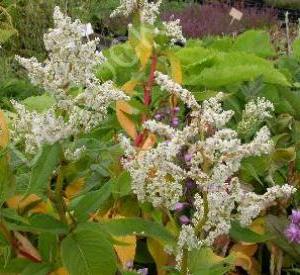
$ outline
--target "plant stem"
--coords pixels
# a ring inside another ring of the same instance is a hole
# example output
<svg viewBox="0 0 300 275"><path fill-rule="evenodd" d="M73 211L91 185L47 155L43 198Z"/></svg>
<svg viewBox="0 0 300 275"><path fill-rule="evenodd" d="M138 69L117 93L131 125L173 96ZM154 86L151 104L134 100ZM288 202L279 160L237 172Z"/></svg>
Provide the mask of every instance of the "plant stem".
<svg viewBox="0 0 300 275"><path fill-rule="evenodd" d="M203 200L203 204L204 212L202 220L198 223L195 229L196 236L199 238L202 232L203 227L205 224L208 218L208 214L209 210L208 201L207 192L203 192L202 195Z"/></svg>
<svg viewBox="0 0 300 275"><path fill-rule="evenodd" d="M180 274L183 275L187 275L188 273L188 250L187 248L183 248L183 250L182 261Z"/></svg>
<svg viewBox="0 0 300 275"><path fill-rule="evenodd" d="M65 213L66 208L65 203L63 197L63 176L61 170L60 168L58 173L56 182L55 191L55 205L59 216L62 222L64 222L65 224L69 224L68 223Z"/></svg>
<svg viewBox="0 0 300 275"><path fill-rule="evenodd" d="M152 59L150 70L150 74L146 85L144 88L144 103L147 107L148 106L151 104L152 98L151 91L152 93L152 88L154 83L155 77L154 75L156 70L158 58L157 59L157 55L153 54L151 59Z"/></svg>

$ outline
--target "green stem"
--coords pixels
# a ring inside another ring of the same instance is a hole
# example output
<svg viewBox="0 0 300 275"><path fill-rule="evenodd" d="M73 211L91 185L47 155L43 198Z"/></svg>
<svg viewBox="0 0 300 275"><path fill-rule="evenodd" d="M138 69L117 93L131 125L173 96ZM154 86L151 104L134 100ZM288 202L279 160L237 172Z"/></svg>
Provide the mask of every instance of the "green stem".
<svg viewBox="0 0 300 275"><path fill-rule="evenodd" d="M58 214L60 218L63 223L68 224L68 222L66 216L66 206L63 197L63 176L60 168L59 171L57 178L55 189L55 206L57 210Z"/></svg>
<svg viewBox="0 0 300 275"><path fill-rule="evenodd" d="M187 248L183 248L183 250L182 261L180 274L183 275L187 275L188 273L188 250Z"/></svg>
<svg viewBox="0 0 300 275"><path fill-rule="evenodd" d="M198 223L195 229L196 235L198 238L202 236L201 235L203 227L207 221L208 217L209 208L208 203L208 199L207 192L203 192L202 196L203 200L203 204L204 212L202 220Z"/></svg>

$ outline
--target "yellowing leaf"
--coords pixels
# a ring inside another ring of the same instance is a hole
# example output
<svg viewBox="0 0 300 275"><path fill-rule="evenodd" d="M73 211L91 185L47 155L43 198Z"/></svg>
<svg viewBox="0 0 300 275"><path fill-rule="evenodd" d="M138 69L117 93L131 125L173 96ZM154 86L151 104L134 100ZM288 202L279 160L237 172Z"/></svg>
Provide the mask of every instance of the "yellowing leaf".
<svg viewBox="0 0 300 275"><path fill-rule="evenodd" d="M136 54L140 61L141 65L141 69L144 69L146 65L152 54L153 48L153 38L150 33L145 28L141 28L141 34L139 42L135 48L135 50Z"/></svg>
<svg viewBox="0 0 300 275"><path fill-rule="evenodd" d="M136 249L136 245L137 239L136 241L136 236L123 236L121 237L114 237L114 239L118 241L127 244L125 245L115 245L114 247L119 259L122 264L123 267L127 267L126 266L129 262L133 262L135 257Z"/></svg>
<svg viewBox="0 0 300 275"><path fill-rule="evenodd" d="M137 137L137 132L136 127L133 121L129 118L127 114L132 114L134 110L127 102L122 101L118 101L116 104L116 115L119 122L121 126L133 140L134 139Z"/></svg>
<svg viewBox="0 0 300 275"><path fill-rule="evenodd" d="M31 205L34 207L30 208L30 209L29 213L48 213L49 211L50 206L45 202L41 201L41 198L34 194L30 194L24 199L23 200L24 197L20 195L15 196L7 200L6 202L9 208L20 209L18 210L23 210Z"/></svg>
<svg viewBox="0 0 300 275"><path fill-rule="evenodd" d="M164 247L156 240L149 238L148 237L147 242L148 249L155 262L157 270L157 275L166 275L167 273L166 269L163 269L163 267L167 266L169 261L169 257L171 257L164 251Z"/></svg>
<svg viewBox="0 0 300 275"><path fill-rule="evenodd" d="M177 83L181 85L183 80L182 73L181 63L178 57L173 54L173 53L170 52L167 54L170 62L171 68L172 79Z"/></svg>
<svg viewBox="0 0 300 275"><path fill-rule="evenodd" d="M68 271L65 269L67 268L61 267L56 270L50 273L49 275L69 275Z"/></svg>
<svg viewBox="0 0 300 275"><path fill-rule="evenodd" d="M133 262L135 257L136 252L137 240L136 236L132 235L128 236L117 236L119 237L114 236L115 240L121 242L119 243L124 243L124 245L114 245L115 250L122 265L124 268L129 262ZM117 219L121 219L125 217L120 215L116 215L111 218ZM102 218L107 219L109 219L108 215L107 215Z"/></svg>
<svg viewBox="0 0 300 275"><path fill-rule="evenodd" d="M248 256L253 256L256 252L258 247L257 244L246 245L238 243L236 245L235 243L231 249L232 252L240 252Z"/></svg>
<svg viewBox="0 0 300 275"><path fill-rule="evenodd" d="M84 178L80 178L76 180L69 185L67 187L65 191L66 196L69 200L70 199L77 195L83 187L85 183L85 182Z"/></svg>
<svg viewBox="0 0 300 275"><path fill-rule="evenodd" d="M3 112L0 109L0 147L5 148L9 142L9 132L8 125L7 125L5 117Z"/></svg>
<svg viewBox="0 0 300 275"><path fill-rule="evenodd" d="M255 219L250 226L250 229L256 233L259 234L265 234L266 230L265 225L265 219L262 217L258 217L260 218Z"/></svg>
<svg viewBox="0 0 300 275"><path fill-rule="evenodd" d="M154 145L156 143L157 139L155 135L151 133L152 134L149 134L144 143L142 147L141 148L142 150L146 150L151 149Z"/></svg>
<svg viewBox="0 0 300 275"><path fill-rule="evenodd" d="M134 88L135 88L138 83L138 80L133 79L127 82L122 86L122 90L126 93L130 95L134 94L133 93Z"/></svg>
<svg viewBox="0 0 300 275"><path fill-rule="evenodd" d="M240 243L236 244L231 248L230 253L234 255L235 262L235 266L238 266L243 268L250 275L259 275L260 273L260 268L259 264L255 259L253 256L256 252L258 247L257 244L243 244Z"/></svg>

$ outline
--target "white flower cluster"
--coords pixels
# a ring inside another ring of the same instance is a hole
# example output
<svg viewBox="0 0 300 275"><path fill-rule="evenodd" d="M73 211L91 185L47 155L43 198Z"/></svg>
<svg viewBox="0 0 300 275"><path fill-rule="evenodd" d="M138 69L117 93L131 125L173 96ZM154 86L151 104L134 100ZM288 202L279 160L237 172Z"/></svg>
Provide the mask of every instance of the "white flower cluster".
<svg viewBox="0 0 300 275"><path fill-rule="evenodd" d="M162 2L162 0L157 1L156 3L152 2L148 2L148 0L121 0L120 2L120 6L118 7L112 12L111 17L120 16L118 15L123 15L126 17L130 16L130 15L136 11L140 11L140 16L141 22L147 23L150 24L154 24L156 20L159 13L159 9Z"/></svg>
<svg viewBox="0 0 300 275"><path fill-rule="evenodd" d="M17 60L26 68L29 73L29 76L33 84L43 87L47 91L57 93L70 87L75 86L86 86L90 80L95 78L92 72L94 66L103 62L103 56L96 51L97 40L91 40L85 43L83 41L83 37L86 32L86 25L82 24L78 19L72 22L71 18L61 13L59 7L55 7L53 16L54 20L54 28L44 35L44 41L45 47L48 52L48 59L43 63L39 63L35 57L28 59L17 56Z"/></svg>
<svg viewBox="0 0 300 275"><path fill-rule="evenodd" d="M163 22L163 24L165 28L166 35L171 38L171 43L176 44L174 43L178 42L185 44L186 43L186 39L183 35L182 31L182 27L180 24L180 19L175 19L177 20L166 21L168 22Z"/></svg>
<svg viewBox="0 0 300 275"><path fill-rule="evenodd" d="M12 137L15 143L24 143L25 147L25 151L28 153L33 154L44 144L53 144L60 140L70 137L73 133L72 127L65 123L63 116L56 116L54 109L50 109L46 112L41 114L34 111L32 112L26 110L25 106L13 100L12 99L12 103L15 109L17 114L17 118L13 122L13 126Z"/></svg>
<svg viewBox="0 0 300 275"><path fill-rule="evenodd" d="M52 144L83 132L88 132L100 124L107 114L107 109L112 102L119 100L125 100L129 99L123 92L115 87L112 81L108 81L102 84L98 81L93 73L93 69L95 65L100 64L103 60L103 55L96 53L96 40L83 43L83 36L87 31L87 25L82 25L79 20L72 22L70 18L62 14L57 6L54 12L54 20L55 28L50 30L44 37L45 46L49 53L49 59L43 64L38 63L35 58L28 59L17 57L20 63L27 69L29 76L34 84L42 86L45 90L50 92L54 95L56 102L52 108L44 113L31 112L26 110L25 106L15 102L13 104L17 113L17 117L14 121L14 138L15 143L23 142L27 153L33 154L44 144ZM70 88L75 86L81 88L78 94L74 96L69 93Z"/></svg>
<svg viewBox="0 0 300 275"><path fill-rule="evenodd" d="M196 247L212 245L218 236L228 234L232 220L239 220L245 226L250 224L252 220L258 216L262 210L266 208L276 200L289 198L295 189L288 185L278 186L268 189L265 194L259 195L243 189L236 175L240 168L242 159L249 156L258 156L270 153L273 149L273 144L270 137L270 132L266 126L262 127L251 142L243 144L236 131L226 127L226 123L232 118L233 112L223 110L220 102L222 94L205 101L200 106L191 93L162 74L157 72L156 81L162 88L182 99L187 106L193 109L191 123L180 130L173 129L159 122L151 121L146 121L144 127L148 130L166 138L155 147L146 151L139 151L130 145L128 140L123 141L125 153L129 153L124 160L124 166L130 173L132 177L132 188L139 200L151 202L155 207L165 207L172 210L175 204L183 199L183 185L188 180L192 180L197 185L193 207L195 211L189 225L183 226L178 242L177 259L180 263L183 248L191 249ZM180 157L183 149L192 156L188 163L182 161Z"/></svg>
<svg viewBox="0 0 300 275"><path fill-rule="evenodd" d="M267 119L272 117L272 113L274 112L274 104L263 97L261 98L259 97L255 99L250 101L246 104L246 105L242 115L242 119L238 126L238 132L241 133L246 133L250 129L258 125Z"/></svg>
<svg viewBox="0 0 300 275"><path fill-rule="evenodd" d="M145 0L121 0L120 5L112 12L111 17L122 15L126 17L130 16L133 12L139 12L141 22L146 23L153 25L156 21L160 11L159 12L160 5L161 7L162 0L158 0L156 3ZM175 20L171 20L163 23L163 29L159 30L157 27L155 30L155 34L164 34L170 38L172 44L175 44L177 42L184 44L187 42L183 35L182 31L182 27L179 19Z"/></svg>
<svg viewBox="0 0 300 275"><path fill-rule="evenodd" d="M75 150L70 149L72 148L67 148L64 152L65 159L71 161L76 161L80 159L85 152L86 150L86 145L85 147L84 145L80 147L75 149Z"/></svg>

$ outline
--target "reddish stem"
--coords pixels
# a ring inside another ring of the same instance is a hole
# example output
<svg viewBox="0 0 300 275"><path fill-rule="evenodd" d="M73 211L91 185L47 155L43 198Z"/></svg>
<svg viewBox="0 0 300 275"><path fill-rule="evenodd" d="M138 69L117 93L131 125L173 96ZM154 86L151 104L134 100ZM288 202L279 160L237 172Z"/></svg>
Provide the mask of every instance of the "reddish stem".
<svg viewBox="0 0 300 275"><path fill-rule="evenodd" d="M153 55L151 59L152 59L150 70L150 74L148 80L148 81L144 88L144 104L147 106L151 105L152 97L151 93L154 82L155 77L154 75L156 70L157 64L158 59L156 55Z"/></svg>

